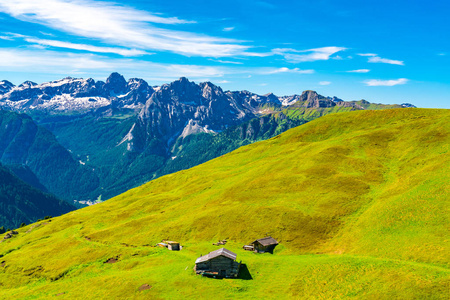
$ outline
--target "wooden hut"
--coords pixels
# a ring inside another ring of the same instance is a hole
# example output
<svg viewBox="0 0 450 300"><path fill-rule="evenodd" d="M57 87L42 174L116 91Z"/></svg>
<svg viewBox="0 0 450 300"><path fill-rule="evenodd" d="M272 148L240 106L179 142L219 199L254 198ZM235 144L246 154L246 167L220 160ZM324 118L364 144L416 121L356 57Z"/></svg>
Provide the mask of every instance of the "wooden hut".
<svg viewBox="0 0 450 300"><path fill-rule="evenodd" d="M178 242L172 241L168 241L166 242L167 244L167 248L170 250L175 251L179 251L180 249L180 244Z"/></svg>
<svg viewBox="0 0 450 300"><path fill-rule="evenodd" d="M273 253L273 251L278 244L278 242L273 238L269 236L264 238L258 239L251 243L255 252L262 253L266 252Z"/></svg>
<svg viewBox="0 0 450 300"><path fill-rule="evenodd" d="M237 254L234 253L224 248L222 248L200 257L196 260L195 264L195 268L196 274L201 274L207 276L213 276L229 278L234 278L238 276L239 272L240 264L236 260Z"/></svg>

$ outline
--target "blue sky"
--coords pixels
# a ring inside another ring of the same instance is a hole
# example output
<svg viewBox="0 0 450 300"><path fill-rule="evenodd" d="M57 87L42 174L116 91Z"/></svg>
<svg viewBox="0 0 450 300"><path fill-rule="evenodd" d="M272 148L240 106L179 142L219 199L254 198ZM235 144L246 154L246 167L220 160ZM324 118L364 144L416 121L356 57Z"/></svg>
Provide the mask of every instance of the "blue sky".
<svg viewBox="0 0 450 300"><path fill-rule="evenodd" d="M337 96L345 100L366 100L379 103L411 103L421 107L450 108L450 25L448 21L450 1L395 0L361 1L348 0L282 1L257 0L201 1L197 0L183 1L121 0L116 2L95 0L0 0L0 79L6 79L17 85L28 79L39 83L69 76L104 80L114 70L128 78L135 77L146 79L151 85L160 85L184 76L196 82L211 81L226 90L247 90L262 94L272 92L279 96L297 94L308 88L327 96Z"/></svg>

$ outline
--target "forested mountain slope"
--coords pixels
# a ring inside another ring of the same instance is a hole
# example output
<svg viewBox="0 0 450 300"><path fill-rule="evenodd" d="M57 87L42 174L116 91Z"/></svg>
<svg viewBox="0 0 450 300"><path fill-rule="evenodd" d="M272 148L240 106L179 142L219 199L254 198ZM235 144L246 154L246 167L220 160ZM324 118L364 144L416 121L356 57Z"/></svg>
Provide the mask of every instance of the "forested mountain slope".
<svg viewBox="0 0 450 300"><path fill-rule="evenodd" d="M57 216L66 213L76 208L52 195L44 193L22 181L8 170L0 165L0 227L9 228L13 229L18 227L23 223L28 224L46 216Z"/></svg>
<svg viewBox="0 0 450 300"><path fill-rule="evenodd" d="M72 157L69 151L60 144L52 133L43 127L36 124L28 115L15 113L10 111L0 110L0 162L5 165L24 165L32 171L42 185L44 185L49 192L53 193L66 200L71 200L75 197L89 197L91 192L98 187L99 181L94 171L81 164Z"/></svg>

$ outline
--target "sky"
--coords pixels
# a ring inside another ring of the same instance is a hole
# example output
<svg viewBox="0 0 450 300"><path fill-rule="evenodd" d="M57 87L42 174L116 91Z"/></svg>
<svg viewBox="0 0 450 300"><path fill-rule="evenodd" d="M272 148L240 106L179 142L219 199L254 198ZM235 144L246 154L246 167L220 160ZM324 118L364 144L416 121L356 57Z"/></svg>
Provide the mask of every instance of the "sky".
<svg viewBox="0 0 450 300"><path fill-rule="evenodd" d="M159 85L184 77L196 82L210 81L226 90L247 90L260 94L273 93L278 96L298 94L305 90L314 90L325 96L336 96L344 100L366 100L377 103L411 103L419 107L450 109L450 24L448 20L450 1L396 0L361 1L357 0L264 0L190 1L122 0L112 1L92 0L0 0L0 79L6 79L17 85L27 80L39 83L60 79L65 77L88 78L105 81L111 72L118 72L126 78L143 78L151 85Z"/></svg>

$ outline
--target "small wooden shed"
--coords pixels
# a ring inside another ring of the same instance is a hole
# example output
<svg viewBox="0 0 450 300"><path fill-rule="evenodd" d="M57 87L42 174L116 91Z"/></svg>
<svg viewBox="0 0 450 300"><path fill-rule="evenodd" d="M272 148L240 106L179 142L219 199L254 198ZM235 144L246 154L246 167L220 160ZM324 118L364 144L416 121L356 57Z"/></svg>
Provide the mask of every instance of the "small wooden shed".
<svg viewBox="0 0 450 300"><path fill-rule="evenodd" d="M236 261L237 254L234 253L224 248L222 248L200 257L196 260L194 269L196 274L200 274L208 276L214 276L228 278L234 278L238 276L240 267L241 264Z"/></svg>
<svg viewBox="0 0 450 300"><path fill-rule="evenodd" d="M266 252L273 253L273 251L278 244L278 242L273 238L269 236L264 238L258 239L251 243L255 252L262 253Z"/></svg>
<svg viewBox="0 0 450 300"><path fill-rule="evenodd" d="M167 248L170 250L174 251L178 251L180 250L180 246L179 242L171 241L166 241L167 245Z"/></svg>

